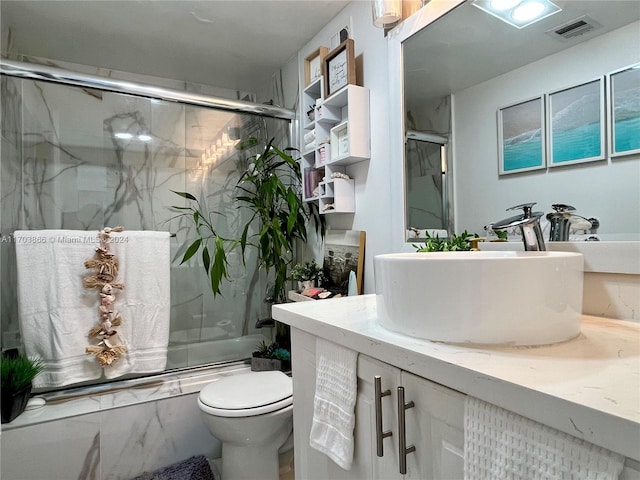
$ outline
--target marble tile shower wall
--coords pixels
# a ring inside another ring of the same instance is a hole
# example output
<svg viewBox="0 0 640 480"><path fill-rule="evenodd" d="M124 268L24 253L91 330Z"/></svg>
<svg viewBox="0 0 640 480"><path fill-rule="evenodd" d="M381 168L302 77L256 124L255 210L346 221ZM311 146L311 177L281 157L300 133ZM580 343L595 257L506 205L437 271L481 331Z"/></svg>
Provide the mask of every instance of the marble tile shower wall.
<svg viewBox="0 0 640 480"><path fill-rule="evenodd" d="M193 234L191 224L169 208L173 205L185 205L186 201L170 191L187 191L206 200L210 209L227 212L215 220L221 235L235 234L244 211L231 208L231 191L243 162L230 160L216 169L199 161L203 150L216 140L212 136L224 125L248 127L254 135L264 137L276 131L287 131L274 120L260 121L230 113L125 95L2 76L2 153L0 167L0 229L3 241L0 245L2 346L6 348L19 344L19 330L17 322L15 250L9 236L15 229L68 229L97 230L103 226L121 225L130 230L164 230L177 234L172 240L172 253L171 282L172 307L171 322L172 342L186 344L203 340L222 339L252 333L255 320L265 315L263 302L264 282L255 271L256 258L249 258L246 269L238 257L229 269L233 281L225 284L225 296L214 299L202 270L198 265L179 265L183 245ZM252 99L242 92L223 92L219 89L68 64L57 63L63 68L165 86L236 98ZM170 355L170 367L190 365L188 348L179 348L176 355ZM135 135L132 139L116 138L114 133L127 132ZM150 142L139 141L136 136L143 133L153 137ZM40 59L22 58L33 63Z"/></svg>

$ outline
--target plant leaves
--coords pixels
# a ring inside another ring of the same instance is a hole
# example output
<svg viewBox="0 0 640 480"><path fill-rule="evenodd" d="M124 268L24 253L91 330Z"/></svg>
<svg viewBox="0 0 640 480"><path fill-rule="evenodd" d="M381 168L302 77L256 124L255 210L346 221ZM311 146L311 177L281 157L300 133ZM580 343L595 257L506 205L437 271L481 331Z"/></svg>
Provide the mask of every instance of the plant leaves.
<svg viewBox="0 0 640 480"><path fill-rule="evenodd" d="M181 263L182 264L189 260L196 253L200 246L202 242L202 241L201 237L192 243L186 251L182 260Z"/></svg>
<svg viewBox="0 0 640 480"><path fill-rule="evenodd" d="M207 246L205 246L202 251L202 258L204 267L207 274L209 273L210 264L211 260Z"/></svg>
<svg viewBox="0 0 640 480"><path fill-rule="evenodd" d="M187 199L196 201L197 199L191 194L187 192L181 192L170 190L174 193L182 197Z"/></svg>
<svg viewBox="0 0 640 480"><path fill-rule="evenodd" d="M227 260L223 242L220 237L216 237L215 242L214 261L210 272L211 288L215 296L221 294L220 285L223 279L228 278L226 270Z"/></svg>

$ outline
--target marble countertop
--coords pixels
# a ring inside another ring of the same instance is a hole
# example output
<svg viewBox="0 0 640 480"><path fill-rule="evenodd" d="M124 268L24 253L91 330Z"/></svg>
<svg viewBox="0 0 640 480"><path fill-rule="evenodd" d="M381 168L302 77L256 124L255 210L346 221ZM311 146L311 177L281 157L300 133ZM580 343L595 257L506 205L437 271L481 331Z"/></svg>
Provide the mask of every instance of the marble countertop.
<svg viewBox="0 0 640 480"><path fill-rule="evenodd" d="M573 340L548 346L524 347L454 345L427 341L394 333L383 328L377 323L375 294L319 301L277 305L273 307L273 316L276 320L314 335L322 337L448 387L491 403L633 459L640 462L640 323L583 316L580 335Z"/></svg>

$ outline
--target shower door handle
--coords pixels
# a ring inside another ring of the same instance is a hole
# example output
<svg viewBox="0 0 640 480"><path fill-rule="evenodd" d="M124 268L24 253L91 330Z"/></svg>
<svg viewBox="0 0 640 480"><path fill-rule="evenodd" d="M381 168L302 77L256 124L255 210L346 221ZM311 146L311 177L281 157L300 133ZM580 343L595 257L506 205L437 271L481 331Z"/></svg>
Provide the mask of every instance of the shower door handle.
<svg viewBox="0 0 640 480"><path fill-rule="evenodd" d="M375 376L374 378L375 400L376 434L376 452L378 457L383 457L383 439L392 436L392 431L383 431L382 406L382 398L391 395L391 391L388 389L383 392L382 389L380 376Z"/></svg>
<svg viewBox="0 0 640 480"><path fill-rule="evenodd" d="M399 473L403 475L407 473L407 454L417 451L414 445L407 447L406 442L406 423L405 410L415 407L415 403L412 401L405 403L405 391L404 387L397 387L398 395L397 402L398 400L398 425L399 467Z"/></svg>

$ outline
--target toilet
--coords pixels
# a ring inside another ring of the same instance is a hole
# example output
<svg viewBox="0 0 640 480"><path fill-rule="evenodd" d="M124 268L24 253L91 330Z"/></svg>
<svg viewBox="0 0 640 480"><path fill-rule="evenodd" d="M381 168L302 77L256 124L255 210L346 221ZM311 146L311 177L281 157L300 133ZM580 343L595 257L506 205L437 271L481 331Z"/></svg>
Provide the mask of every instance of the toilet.
<svg viewBox="0 0 640 480"><path fill-rule="evenodd" d="M201 390L198 399L198 405L211 434L222 442L222 480L277 480L279 471L278 456L279 450L291 436L293 425L293 399L292 378L279 371L260 371L230 376L211 383Z"/></svg>

